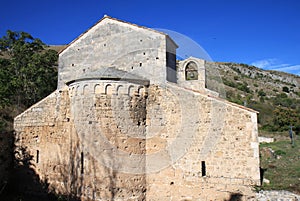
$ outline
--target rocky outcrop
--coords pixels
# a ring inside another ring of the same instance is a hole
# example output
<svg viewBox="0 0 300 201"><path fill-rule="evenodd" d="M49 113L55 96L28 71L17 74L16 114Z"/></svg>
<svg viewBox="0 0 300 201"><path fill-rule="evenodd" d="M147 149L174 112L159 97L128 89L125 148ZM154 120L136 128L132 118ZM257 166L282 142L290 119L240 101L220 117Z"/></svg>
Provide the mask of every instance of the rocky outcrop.
<svg viewBox="0 0 300 201"><path fill-rule="evenodd" d="M225 71L232 70L239 74L241 74L249 77L255 79L262 79L266 81L277 83L277 86L284 86L284 84L287 84L296 87L300 87L300 77L296 75L282 72L274 71L269 71L258 68L257 67L244 64L231 63L217 62L206 62L206 67L212 69L216 68L220 70Z"/></svg>

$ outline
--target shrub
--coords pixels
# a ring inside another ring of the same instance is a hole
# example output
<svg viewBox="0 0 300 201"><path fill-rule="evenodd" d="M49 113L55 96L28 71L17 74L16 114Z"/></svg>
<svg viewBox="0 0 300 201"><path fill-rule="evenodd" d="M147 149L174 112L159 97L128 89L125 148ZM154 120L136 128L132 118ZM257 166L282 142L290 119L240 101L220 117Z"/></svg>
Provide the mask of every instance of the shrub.
<svg viewBox="0 0 300 201"><path fill-rule="evenodd" d="M284 86L282 89L283 92L289 93L290 91L288 87Z"/></svg>
<svg viewBox="0 0 300 201"><path fill-rule="evenodd" d="M247 93L251 93L251 92L250 88L249 88L247 83L245 81L243 84L239 84L237 87L237 89L238 89Z"/></svg>
<svg viewBox="0 0 300 201"><path fill-rule="evenodd" d="M258 92L258 96L262 96L260 97L266 96L266 94L261 88Z"/></svg>
<svg viewBox="0 0 300 201"><path fill-rule="evenodd" d="M275 153L277 155L286 155L286 152L285 152L281 150L276 150Z"/></svg>

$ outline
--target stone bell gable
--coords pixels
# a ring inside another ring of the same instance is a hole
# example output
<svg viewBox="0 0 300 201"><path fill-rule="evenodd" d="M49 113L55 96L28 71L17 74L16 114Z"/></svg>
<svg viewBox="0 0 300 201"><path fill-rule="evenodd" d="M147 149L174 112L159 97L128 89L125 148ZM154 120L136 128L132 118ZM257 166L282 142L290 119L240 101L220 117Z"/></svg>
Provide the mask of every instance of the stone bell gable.
<svg viewBox="0 0 300 201"><path fill-rule="evenodd" d="M253 186L260 184L257 121L257 112L250 109L227 101L219 97L217 92L210 91L206 87L207 80L205 62L201 59L192 57L182 61L176 61L176 44L168 35L143 27L106 16L94 26L75 40L59 54L58 85L57 90L16 117L14 121L16 156L20 162L25 156L30 162L30 168L42 182L47 184L48 190L65 195L71 195L84 201L93 200L101 201L116 200L229 200L236 194L244 200L254 199ZM19 181L28 192L36 192L34 186L30 186L24 181Z"/></svg>

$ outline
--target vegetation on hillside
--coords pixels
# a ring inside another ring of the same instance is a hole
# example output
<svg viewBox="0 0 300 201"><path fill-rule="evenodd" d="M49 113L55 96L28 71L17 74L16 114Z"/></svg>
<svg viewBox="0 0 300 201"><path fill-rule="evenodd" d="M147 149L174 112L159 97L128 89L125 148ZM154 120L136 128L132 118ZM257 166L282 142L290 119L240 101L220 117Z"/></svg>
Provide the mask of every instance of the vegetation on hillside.
<svg viewBox="0 0 300 201"><path fill-rule="evenodd" d="M300 77L280 72L274 72L264 71L255 67L244 64L226 63L216 63L212 62L207 64L208 68L218 68L225 88L227 100L242 105L249 107L259 112L258 118L259 122L259 130L261 131L276 132L287 131L291 125L293 129L298 135L300 132Z"/></svg>
<svg viewBox="0 0 300 201"><path fill-rule="evenodd" d="M24 32L19 32L7 31L7 34L0 39L0 132L7 132L12 130L12 122L14 117L25 109L43 98L55 90L57 82L57 69L55 66L58 56L56 51L49 49L45 50L46 46L40 39L34 38L29 34Z"/></svg>

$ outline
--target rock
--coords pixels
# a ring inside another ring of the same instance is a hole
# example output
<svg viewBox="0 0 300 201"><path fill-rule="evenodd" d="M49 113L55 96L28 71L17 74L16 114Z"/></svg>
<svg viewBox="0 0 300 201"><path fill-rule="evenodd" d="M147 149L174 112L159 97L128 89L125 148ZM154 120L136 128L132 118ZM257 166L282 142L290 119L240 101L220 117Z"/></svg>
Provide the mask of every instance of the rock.
<svg viewBox="0 0 300 201"><path fill-rule="evenodd" d="M300 201L300 196L292 193L288 191L277 191L273 190L271 191L260 191L260 192L256 194L257 201L271 201L275 200L294 201Z"/></svg>
<svg viewBox="0 0 300 201"><path fill-rule="evenodd" d="M263 181L263 183L270 184L270 181L268 179L264 178Z"/></svg>

